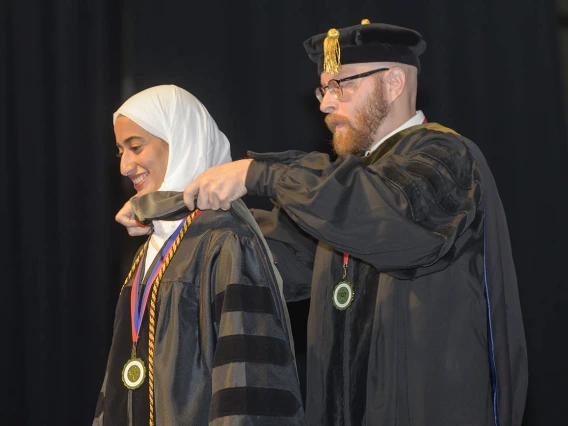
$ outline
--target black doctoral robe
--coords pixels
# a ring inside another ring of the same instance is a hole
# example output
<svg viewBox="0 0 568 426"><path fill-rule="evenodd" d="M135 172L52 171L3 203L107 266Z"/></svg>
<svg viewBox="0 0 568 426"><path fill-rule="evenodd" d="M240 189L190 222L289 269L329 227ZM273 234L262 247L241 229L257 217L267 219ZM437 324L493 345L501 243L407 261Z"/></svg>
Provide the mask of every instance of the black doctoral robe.
<svg viewBox="0 0 568 426"><path fill-rule="evenodd" d="M272 250L284 280L284 293L290 301L312 296L308 324L306 417L308 425L375 426L520 426L522 420L527 386L526 346L515 273L505 215L492 175L481 152L474 143L435 123L411 127L389 138L368 158L345 155L332 163L326 154L291 151L277 154L249 154L255 159L248 170L246 185L250 194L269 196L278 204L272 212L253 211ZM355 300L349 309L339 312L332 303L332 289L342 277L343 252L350 255L347 278L354 284Z"/></svg>
<svg viewBox="0 0 568 426"><path fill-rule="evenodd" d="M230 211L205 211L190 225L163 276L157 296L154 362L155 426L244 425L265 426L274 425L304 425L304 416L287 313L268 249L253 218L242 202L236 202ZM149 399L148 376L140 388L130 391L123 385L121 375L124 364L131 356L132 343L130 309L132 277L120 294L116 310L113 339L104 380L93 424L97 426L149 425ZM141 221L155 219L171 220L188 215L181 194L155 192L139 198L133 207ZM141 326L137 354L148 368L149 302Z"/></svg>

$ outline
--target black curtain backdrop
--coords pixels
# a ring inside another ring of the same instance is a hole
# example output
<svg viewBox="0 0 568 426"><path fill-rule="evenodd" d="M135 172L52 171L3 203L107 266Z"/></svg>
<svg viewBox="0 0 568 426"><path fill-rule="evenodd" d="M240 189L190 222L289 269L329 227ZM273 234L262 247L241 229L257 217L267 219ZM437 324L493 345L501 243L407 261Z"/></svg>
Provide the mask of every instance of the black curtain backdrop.
<svg viewBox="0 0 568 426"><path fill-rule="evenodd" d="M90 425L102 379L112 331L114 305L133 251L143 240L130 238L113 220L115 212L134 191L119 175L111 119L112 113L129 95L156 84L176 84L192 92L203 102L232 143L233 159L244 158L247 149L263 152L291 149L328 151L329 136L312 89L319 83L315 67L305 55L301 42L313 34L358 23L363 18L417 28L430 45L422 59L418 105L431 121L438 121L473 139L482 149L492 167L507 212L517 270L529 351L530 384L524 426L565 424L568 372L562 341L566 319L567 281L564 272L568 231L562 218L567 210L568 154L553 0L477 0L463 3L453 0L402 0L398 2L299 0L214 1L150 0L4 0L0 5L0 137L2 141L0 180L4 185L0 210L4 234L1 268L3 281L0 323L8 328L2 335L1 366L5 392L1 404L0 423L8 425ZM306 301L290 305L300 364L305 350ZM267 200L245 197L250 207L269 207Z"/></svg>
<svg viewBox="0 0 568 426"><path fill-rule="evenodd" d="M17 0L0 4L0 138L2 142L0 177L3 187L0 212L4 238L0 264L2 288L0 309L2 388L0 425L88 425L92 418L110 341L112 320L119 282L120 249L119 242L122 231L113 219L122 197L115 153L111 116L120 99L120 43L115 44L119 28L114 1Z"/></svg>

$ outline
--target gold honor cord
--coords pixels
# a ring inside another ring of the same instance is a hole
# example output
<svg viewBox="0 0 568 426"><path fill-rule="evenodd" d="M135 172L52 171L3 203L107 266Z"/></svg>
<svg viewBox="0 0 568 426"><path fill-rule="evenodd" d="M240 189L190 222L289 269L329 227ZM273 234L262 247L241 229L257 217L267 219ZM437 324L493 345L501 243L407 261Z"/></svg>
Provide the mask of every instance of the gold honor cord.
<svg viewBox="0 0 568 426"><path fill-rule="evenodd" d="M132 276L132 275L136 269L147 248L150 239L148 239L141 250L140 251L133 264L127 276L123 285L122 286L119 294L121 294L124 288L130 280Z"/></svg>
<svg viewBox="0 0 568 426"><path fill-rule="evenodd" d="M186 218L183 226L173 243L171 249L168 253L154 281L150 300L149 323L149 340L148 363L149 406L149 425L154 426L154 368L153 359L154 355L155 327L156 318L155 313L158 289L165 271L178 248L187 230L193 221L198 217L201 212L200 210L195 210ZM133 265L122 288L127 284L139 263L148 245L149 239L135 260Z"/></svg>

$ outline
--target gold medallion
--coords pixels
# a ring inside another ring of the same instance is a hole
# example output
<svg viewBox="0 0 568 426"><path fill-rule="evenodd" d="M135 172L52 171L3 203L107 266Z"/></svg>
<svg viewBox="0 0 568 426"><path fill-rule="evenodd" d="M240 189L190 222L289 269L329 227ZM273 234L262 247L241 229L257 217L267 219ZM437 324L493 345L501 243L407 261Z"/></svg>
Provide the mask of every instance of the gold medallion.
<svg viewBox="0 0 568 426"><path fill-rule="evenodd" d="M136 389L141 386L144 381L146 374L146 370L144 364L142 360L138 358L130 358L124 366L122 373L122 380L124 384L127 388L132 390Z"/></svg>
<svg viewBox="0 0 568 426"><path fill-rule="evenodd" d="M352 284L345 280L341 280L335 287L333 291L332 300L335 307L339 310L344 310L348 308L352 304L354 297L354 293Z"/></svg>

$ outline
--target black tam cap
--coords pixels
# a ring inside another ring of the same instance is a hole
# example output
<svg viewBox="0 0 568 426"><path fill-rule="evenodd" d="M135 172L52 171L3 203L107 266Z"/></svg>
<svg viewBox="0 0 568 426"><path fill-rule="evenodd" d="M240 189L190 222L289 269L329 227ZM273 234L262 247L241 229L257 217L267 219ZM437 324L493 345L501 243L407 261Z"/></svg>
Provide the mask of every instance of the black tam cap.
<svg viewBox="0 0 568 426"><path fill-rule="evenodd" d="M421 34L414 30L382 23L371 23L365 18L361 24L337 30L333 28L326 33L316 35L305 41L304 46L311 60L318 64L318 73L327 72L333 75L337 75L342 64L377 62L394 62L416 66L420 72L420 65L419 56L426 50L426 43L422 38Z"/></svg>

